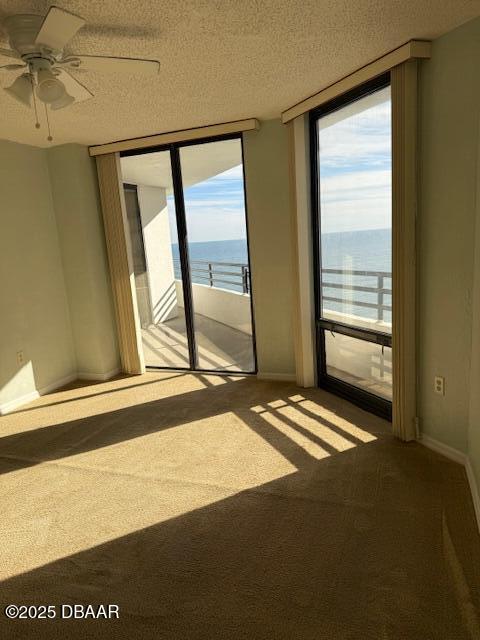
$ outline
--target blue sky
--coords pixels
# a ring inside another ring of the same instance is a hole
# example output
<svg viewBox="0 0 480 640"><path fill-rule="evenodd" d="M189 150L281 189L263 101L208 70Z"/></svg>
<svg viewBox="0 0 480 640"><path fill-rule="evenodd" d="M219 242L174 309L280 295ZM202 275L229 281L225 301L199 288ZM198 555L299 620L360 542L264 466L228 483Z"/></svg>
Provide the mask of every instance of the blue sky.
<svg viewBox="0 0 480 640"><path fill-rule="evenodd" d="M375 106L365 109L369 97L357 101L358 111L341 120L335 112L322 119L322 128L319 134L322 224L322 233L387 228L391 226L391 128L390 89L386 88L377 93L380 98ZM185 198L188 232L190 243L246 238L242 169L240 165L186 189ZM172 242L176 243L176 232L172 198L168 198L172 233Z"/></svg>
<svg viewBox="0 0 480 640"><path fill-rule="evenodd" d="M237 166L209 179L188 188L184 192L188 234L190 242L199 242L238 239L246 239L242 165ZM175 225L172 198L168 199L173 244L177 242L174 236Z"/></svg>

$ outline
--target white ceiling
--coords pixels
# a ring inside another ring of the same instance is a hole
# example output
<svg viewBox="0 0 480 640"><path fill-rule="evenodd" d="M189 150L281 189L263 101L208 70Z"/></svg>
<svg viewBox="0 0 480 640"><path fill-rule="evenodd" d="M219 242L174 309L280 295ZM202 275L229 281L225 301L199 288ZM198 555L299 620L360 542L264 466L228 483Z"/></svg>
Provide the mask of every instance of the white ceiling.
<svg viewBox="0 0 480 640"><path fill-rule="evenodd" d="M153 58L161 61L160 75L153 80L86 72L75 72L96 96L92 99L54 113L52 119L54 144L69 142L93 144L251 117L266 119L278 117L281 111L412 38L432 39L480 14L480 0L101 0L55 0L55 4L84 17L89 25L81 30L70 45L74 52ZM47 147L45 130L35 131L33 113L0 91L0 137ZM19 13L45 13L52 3L39 0L0 0L0 12L4 15ZM10 84L6 72L0 72L2 86ZM9 61L0 57L0 64Z"/></svg>

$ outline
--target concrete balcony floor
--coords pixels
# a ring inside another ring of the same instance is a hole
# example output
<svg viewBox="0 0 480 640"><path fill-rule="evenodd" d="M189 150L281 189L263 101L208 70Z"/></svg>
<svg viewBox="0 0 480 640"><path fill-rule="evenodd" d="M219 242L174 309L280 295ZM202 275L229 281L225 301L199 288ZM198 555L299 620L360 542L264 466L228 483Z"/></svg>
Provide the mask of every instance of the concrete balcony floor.
<svg viewBox="0 0 480 640"><path fill-rule="evenodd" d="M351 385L390 401L392 400L392 379L391 372L387 372L384 377L370 378L367 377L363 378L341 369L327 365L327 374Z"/></svg>
<svg viewBox="0 0 480 640"><path fill-rule="evenodd" d="M200 369L240 372L251 372L255 369L252 340L251 336L200 314L195 314L195 331L198 353L198 365ZM165 322L142 328L142 339L146 366L176 368L189 368L188 346L184 313L178 316Z"/></svg>
<svg viewBox="0 0 480 640"><path fill-rule="evenodd" d="M334 349L342 338L331 339L327 334L328 356L328 373L334 377L381 397L390 400L392 394L391 363L378 354L379 347L370 343L348 338L347 350L345 343L337 353ZM197 313L195 317L195 326L198 354L198 365L200 369L239 372L249 372L254 370L254 360L251 336L210 318ZM184 313L180 306L180 313L177 317L162 323L142 328L142 339L146 366L166 368L189 368L188 346Z"/></svg>

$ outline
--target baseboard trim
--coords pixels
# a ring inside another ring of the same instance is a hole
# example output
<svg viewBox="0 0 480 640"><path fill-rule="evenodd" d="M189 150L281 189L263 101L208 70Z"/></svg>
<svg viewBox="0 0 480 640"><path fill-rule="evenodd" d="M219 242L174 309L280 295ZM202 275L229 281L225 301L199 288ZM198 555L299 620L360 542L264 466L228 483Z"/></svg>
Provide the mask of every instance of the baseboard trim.
<svg viewBox="0 0 480 640"><path fill-rule="evenodd" d="M44 387L38 390L39 395L41 396L56 390L65 385L77 379L76 372Z"/></svg>
<svg viewBox="0 0 480 640"><path fill-rule="evenodd" d="M471 494L476 520L478 529L480 534L480 494L475 475L469 457L465 454L452 447L448 446L429 436L422 434L418 440L419 443L434 451L443 455L449 459L464 466Z"/></svg>
<svg viewBox="0 0 480 640"><path fill-rule="evenodd" d="M105 373L97 373L79 372L77 375L77 379L83 380L102 381L106 381L112 378L117 375L121 372L121 368L117 368Z"/></svg>
<svg viewBox="0 0 480 640"><path fill-rule="evenodd" d="M466 464L467 458L466 454L463 453L458 450L443 443L425 434L421 434L418 440L419 443L422 444L428 448L437 452L443 455L451 460L463 465L464 467Z"/></svg>
<svg viewBox="0 0 480 640"><path fill-rule="evenodd" d="M296 374L279 373L257 372L257 378L261 380L283 381L287 381L292 382L296 381Z"/></svg>
<svg viewBox="0 0 480 640"><path fill-rule="evenodd" d="M15 399L0 405L0 416L10 413L16 409L37 399L41 396L51 392L77 379L77 374L71 374L67 376L41 388L19 397Z"/></svg>
<svg viewBox="0 0 480 640"><path fill-rule="evenodd" d="M119 373L121 368L117 368L109 372L103 374L93 373L74 373L67 376L41 388L19 397L0 405L0 417L14 411L20 407L33 401L44 395L52 392L76 380L107 381Z"/></svg>
<svg viewBox="0 0 480 640"><path fill-rule="evenodd" d="M39 398L41 394L37 391L34 391L19 397L0 405L0 416L2 416L12 412L16 409L21 406L29 403Z"/></svg>
<svg viewBox="0 0 480 640"><path fill-rule="evenodd" d="M465 467L467 477L470 487L478 528L480 533L480 494L478 486L474 472L470 460L467 456Z"/></svg>

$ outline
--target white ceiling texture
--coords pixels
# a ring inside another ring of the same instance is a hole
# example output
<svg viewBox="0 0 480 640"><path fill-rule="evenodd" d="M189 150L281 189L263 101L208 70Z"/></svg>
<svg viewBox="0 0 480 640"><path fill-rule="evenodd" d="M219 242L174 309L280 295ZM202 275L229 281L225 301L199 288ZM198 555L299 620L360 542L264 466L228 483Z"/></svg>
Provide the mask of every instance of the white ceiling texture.
<svg viewBox="0 0 480 640"><path fill-rule="evenodd" d="M136 78L129 75L109 75L84 71L73 72L95 95L92 99L52 113L53 144L71 142L94 144L252 117L267 119L279 117L281 111L412 38L433 39L480 14L480 0L101 0L56 0L54 4L81 16L88 21L71 42L70 50L77 53L139 57L158 59L161 64L158 78ZM0 138L41 146L48 146L44 128L35 130L33 112L0 90ZM0 0L0 17L20 13L45 14L52 3L38 0ZM7 86L12 83L7 72L0 72L0 85ZM1 46L6 44L4 35L0 34ZM0 57L0 65L12 60Z"/></svg>

